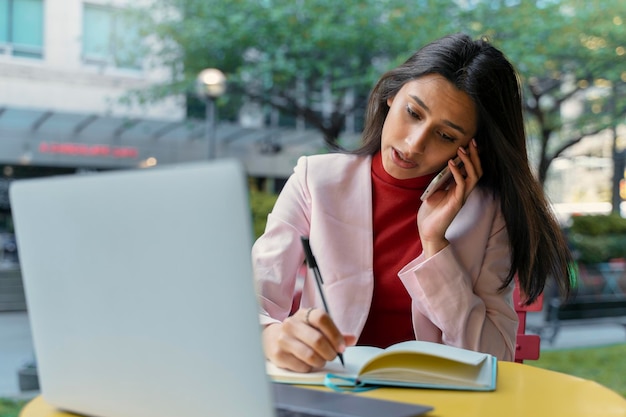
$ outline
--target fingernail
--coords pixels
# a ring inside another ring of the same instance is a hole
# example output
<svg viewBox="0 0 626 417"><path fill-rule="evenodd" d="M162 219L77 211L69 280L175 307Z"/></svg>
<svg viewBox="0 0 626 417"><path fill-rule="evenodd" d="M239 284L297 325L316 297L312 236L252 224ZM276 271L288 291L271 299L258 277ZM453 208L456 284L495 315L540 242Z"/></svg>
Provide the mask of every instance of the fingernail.
<svg viewBox="0 0 626 417"><path fill-rule="evenodd" d="M472 138L472 143L475 148L477 148L477 143L475 138Z"/></svg>
<svg viewBox="0 0 626 417"><path fill-rule="evenodd" d="M467 152L465 148L463 147L459 147L459 149L463 154L467 154Z"/></svg>

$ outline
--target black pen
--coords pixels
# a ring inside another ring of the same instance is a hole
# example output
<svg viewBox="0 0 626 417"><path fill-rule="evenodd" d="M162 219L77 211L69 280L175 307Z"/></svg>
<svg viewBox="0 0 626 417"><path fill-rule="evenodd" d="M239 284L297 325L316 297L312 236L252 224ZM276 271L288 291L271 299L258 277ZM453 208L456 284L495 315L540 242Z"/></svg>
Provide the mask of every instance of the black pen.
<svg viewBox="0 0 626 417"><path fill-rule="evenodd" d="M330 314L323 290L323 281L317 263L313 254L310 246L308 237L301 236L301 240L303 245L307 265L311 268L314 273L317 285L324 308L324 309L330 317ZM342 365L345 367L344 361L342 353L338 353L338 356Z"/></svg>

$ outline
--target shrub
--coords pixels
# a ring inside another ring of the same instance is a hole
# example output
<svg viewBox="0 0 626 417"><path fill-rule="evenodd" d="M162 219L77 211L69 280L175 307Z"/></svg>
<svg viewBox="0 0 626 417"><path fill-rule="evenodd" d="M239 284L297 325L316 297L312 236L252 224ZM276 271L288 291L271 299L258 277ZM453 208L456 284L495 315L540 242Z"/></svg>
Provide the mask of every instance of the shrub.
<svg viewBox="0 0 626 417"><path fill-rule="evenodd" d="M605 262L615 258L626 258L626 220L615 214L609 215L594 215L576 216L572 218L572 224L569 231L569 240L573 250L578 260L583 263L589 264Z"/></svg>
<svg viewBox="0 0 626 417"><path fill-rule="evenodd" d="M573 216L570 231L573 233L593 236L615 234L626 234L626 219L616 214L612 214L608 215L589 215Z"/></svg>
<svg viewBox="0 0 626 417"><path fill-rule="evenodd" d="M268 213L271 211L277 198L277 195L264 192L252 188L250 191L250 202L255 238L258 238L263 232L265 228Z"/></svg>

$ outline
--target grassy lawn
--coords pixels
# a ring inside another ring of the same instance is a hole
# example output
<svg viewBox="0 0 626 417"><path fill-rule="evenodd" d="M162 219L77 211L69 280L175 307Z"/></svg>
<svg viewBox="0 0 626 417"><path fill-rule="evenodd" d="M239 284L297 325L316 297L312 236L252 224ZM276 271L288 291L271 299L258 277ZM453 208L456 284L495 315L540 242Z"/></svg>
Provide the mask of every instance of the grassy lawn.
<svg viewBox="0 0 626 417"><path fill-rule="evenodd" d="M0 417L17 417L21 408L25 405L26 401L19 401L0 398Z"/></svg>
<svg viewBox="0 0 626 417"><path fill-rule="evenodd" d="M595 381L613 390L626 398L626 356L626 344L620 344L593 348L583 348L549 351L542 351L538 361L526 361L525 364L568 374Z"/></svg>

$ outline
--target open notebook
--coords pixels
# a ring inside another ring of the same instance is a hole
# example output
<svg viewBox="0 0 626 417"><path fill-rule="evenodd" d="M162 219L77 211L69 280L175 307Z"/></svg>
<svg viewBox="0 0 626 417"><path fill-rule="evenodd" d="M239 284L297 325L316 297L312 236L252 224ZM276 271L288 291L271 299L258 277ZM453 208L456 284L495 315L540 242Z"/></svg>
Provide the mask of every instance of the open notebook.
<svg viewBox="0 0 626 417"><path fill-rule="evenodd" d="M328 363L324 368L308 373L297 373L279 368L268 361L266 365L268 374L273 381L292 384L325 385L333 387L364 388L375 386L388 386L476 391L492 391L496 389L497 371L497 359L492 355L425 341L406 341L391 346L385 349L369 346L349 346L344 353L345 366L341 365L337 359Z"/></svg>
<svg viewBox="0 0 626 417"><path fill-rule="evenodd" d="M273 388L265 372L250 258L252 231L245 172L239 163L229 159L216 162L14 181L10 195L42 394L43 398L56 407L78 413L104 417L243 416L276 417L274 397L281 407L301 410L325 404L327 408L321 415L367 416L375 408L370 399L282 386ZM377 415L414 417L430 408L397 403L374 402L385 409Z"/></svg>

